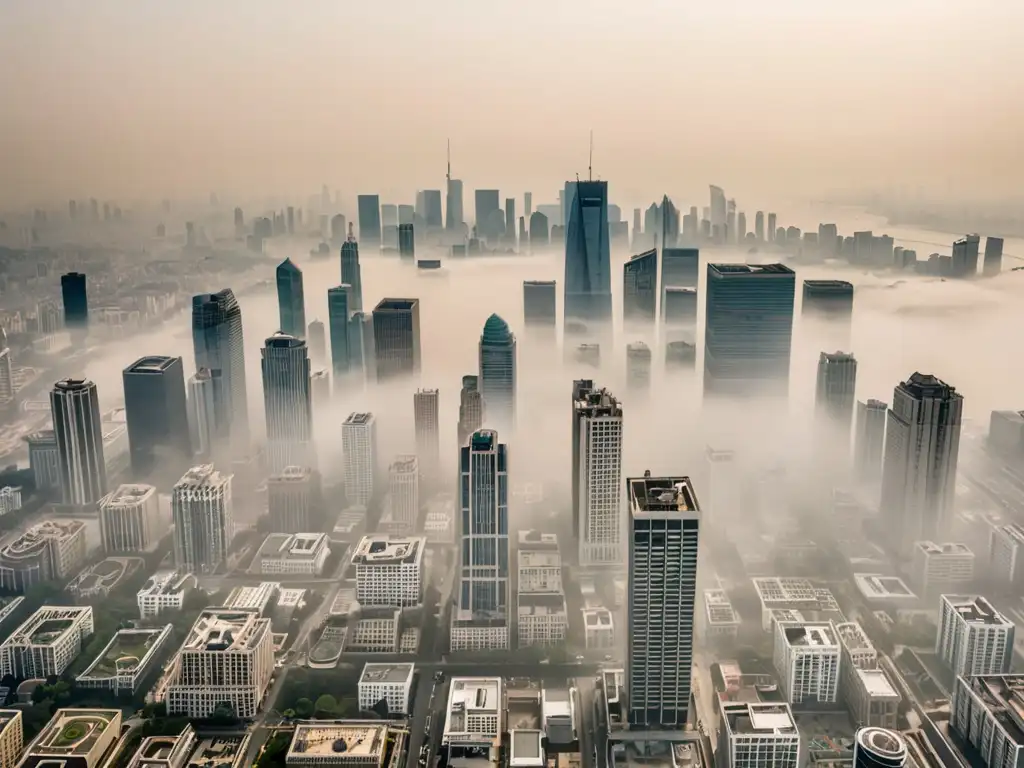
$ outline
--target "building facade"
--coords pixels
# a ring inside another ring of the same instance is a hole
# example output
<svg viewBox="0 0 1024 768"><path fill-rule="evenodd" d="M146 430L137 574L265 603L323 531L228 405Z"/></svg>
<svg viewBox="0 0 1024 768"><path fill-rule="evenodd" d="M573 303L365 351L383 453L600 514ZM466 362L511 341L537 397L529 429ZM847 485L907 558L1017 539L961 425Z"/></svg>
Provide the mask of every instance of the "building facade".
<svg viewBox="0 0 1024 768"><path fill-rule="evenodd" d="M377 382L384 382L398 378L418 374L420 370L420 335L419 300L407 298L386 298L381 300L373 310L372 320L376 376Z"/></svg>
<svg viewBox="0 0 1024 768"><path fill-rule="evenodd" d="M572 446L572 494L573 528L576 534L578 562L585 566L621 566L625 561L625 522L622 510L621 490L622 474L622 410L617 399L605 389L596 389L592 380L576 380L573 386L572 401L573 415Z"/></svg>
<svg viewBox="0 0 1024 768"><path fill-rule="evenodd" d="M378 465L376 423L373 413L351 413L342 425L342 435L345 491L347 500L351 504L366 506L374 493Z"/></svg>
<svg viewBox="0 0 1024 768"><path fill-rule="evenodd" d="M276 283L279 311L279 332L301 339L305 339L306 329L303 278L302 270L292 262L290 258L286 258L276 269Z"/></svg>
<svg viewBox="0 0 1024 768"><path fill-rule="evenodd" d="M310 386L310 363L305 342L291 335L278 333L267 339L262 351L262 374L268 448L267 452L268 468L271 473L278 473L289 467L298 466L316 469L317 464L313 433L312 402Z"/></svg>
<svg viewBox="0 0 1024 768"><path fill-rule="evenodd" d="M175 561L179 570L205 574L212 573L225 562L234 533L232 487L232 475L224 475L214 469L214 464L192 467L175 485L172 491L172 517L174 525L174 543Z"/></svg>
<svg viewBox="0 0 1024 768"><path fill-rule="evenodd" d="M87 507L96 504L107 492L107 478L103 447L103 435L97 390L94 383L88 380L66 379L56 383L50 393L51 414L57 445L58 470L63 504Z"/></svg>
<svg viewBox="0 0 1024 768"><path fill-rule="evenodd" d="M247 395L241 310L231 289L224 289L216 293L193 296L192 313L192 328L196 370L209 369L221 385L214 387L215 411L218 415L218 424L223 424L223 434L227 435L233 448L247 450L249 437Z"/></svg>
<svg viewBox="0 0 1024 768"><path fill-rule="evenodd" d="M429 487L436 487L439 483L441 476L440 445L439 393L438 389L418 389L413 397L416 454L418 461L421 482Z"/></svg>
<svg viewBox="0 0 1024 768"><path fill-rule="evenodd" d="M141 484L123 484L102 499L99 506L100 533L104 549L107 553L144 552L154 547L166 532L167 526L161 515L159 500L154 486Z"/></svg>
<svg viewBox="0 0 1024 768"><path fill-rule="evenodd" d="M936 654L959 676L1007 674L1010 670L1014 644L1015 625L993 607L985 598L978 596L943 595L940 599L939 626L936 641Z"/></svg>
<svg viewBox="0 0 1024 768"><path fill-rule="evenodd" d="M137 475L143 475L168 463L172 466L187 463L191 458L192 450L182 361L181 357L149 356L140 359L123 370L123 384L132 469Z"/></svg>
<svg viewBox="0 0 1024 768"><path fill-rule="evenodd" d="M514 431L516 420L516 339L505 321L496 314L492 314L485 323L479 344L479 387L483 403L485 419L488 424L503 434Z"/></svg>

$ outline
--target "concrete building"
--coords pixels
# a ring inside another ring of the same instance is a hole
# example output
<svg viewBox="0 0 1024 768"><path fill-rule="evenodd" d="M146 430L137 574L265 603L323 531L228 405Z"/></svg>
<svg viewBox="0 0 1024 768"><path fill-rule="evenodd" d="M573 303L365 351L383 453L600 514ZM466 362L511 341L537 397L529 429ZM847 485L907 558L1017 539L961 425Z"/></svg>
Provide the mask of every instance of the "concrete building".
<svg viewBox="0 0 1024 768"><path fill-rule="evenodd" d="M520 648L533 646L546 647L560 645L565 642L568 629L568 618L565 595L561 592L520 592L517 596L517 618L518 644Z"/></svg>
<svg viewBox="0 0 1024 768"><path fill-rule="evenodd" d="M85 562L87 555L86 526L82 521L53 519L35 525L19 536L0 547L0 587L15 592L25 592L31 587L42 582L69 578Z"/></svg>
<svg viewBox="0 0 1024 768"><path fill-rule="evenodd" d="M658 288L658 250L653 249L634 255L623 265L623 313L624 323L635 326L653 325L657 316Z"/></svg>
<svg viewBox="0 0 1024 768"><path fill-rule="evenodd" d="M978 763L986 768L1010 768L1021 765L1024 760L1024 717L1020 714L1024 708L1024 674L987 674L974 676L957 676L951 703L950 729L967 744L977 750Z"/></svg>
<svg viewBox="0 0 1024 768"><path fill-rule="evenodd" d="M853 768L901 768L908 764L908 745L902 734L893 727L860 727L855 735Z"/></svg>
<svg viewBox="0 0 1024 768"><path fill-rule="evenodd" d="M124 369L122 377L133 473L138 476L160 468L168 462L180 472L181 464L190 461L192 450L187 410L182 357L145 356Z"/></svg>
<svg viewBox="0 0 1024 768"><path fill-rule="evenodd" d="M855 452L855 471L858 479L867 484L877 485L881 482L885 443L887 403L878 400L870 399L866 401L857 401L856 408L854 448Z"/></svg>
<svg viewBox="0 0 1024 768"><path fill-rule="evenodd" d="M435 389L419 389L413 395L416 454L421 483L431 488L439 485L441 476L439 409L439 391Z"/></svg>
<svg viewBox="0 0 1024 768"><path fill-rule="evenodd" d="M15 768L20 760L24 744L24 731L23 716L21 710L0 710L0 768Z"/></svg>
<svg viewBox="0 0 1024 768"><path fill-rule="evenodd" d="M373 496L378 465L376 423L373 413L358 413L352 412L342 425L342 434L345 492L348 503L365 506Z"/></svg>
<svg viewBox="0 0 1024 768"><path fill-rule="evenodd" d="M137 593L137 602L141 620L149 619L158 615L164 611L176 611L181 610L185 598L191 590L197 587L196 577L191 574L169 570L156 572Z"/></svg>
<svg viewBox="0 0 1024 768"><path fill-rule="evenodd" d="M691 685L700 512L696 495L688 477L652 477L648 474L643 477L627 479L627 495L630 512L629 538L628 637L628 721L633 728L682 728L688 720Z"/></svg>
<svg viewBox="0 0 1024 768"><path fill-rule="evenodd" d="M425 539L421 537L393 538L383 535L376 534L363 537L353 552L352 563L356 572L356 598L362 606L379 606L410 607L422 604Z"/></svg>
<svg viewBox="0 0 1024 768"><path fill-rule="evenodd" d="M260 618L256 611L220 608L209 608L204 610L195 622L177 655L170 664L165 697L168 715L182 715L195 719L209 717L220 705L229 704L238 718L251 719L257 714L274 670L273 642L271 632L271 620Z"/></svg>
<svg viewBox="0 0 1024 768"><path fill-rule="evenodd" d="M59 482L64 505L87 506L95 504L107 493L107 472L104 457L104 439L97 390L94 382L78 379L66 379L56 383L50 393L51 415L57 443Z"/></svg>
<svg viewBox="0 0 1024 768"><path fill-rule="evenodd" d="M85 671L75 678L79 686L86 688L98 688L108 690L116 695L135 693L144 680L155 667L161 651L171 634L172 626L168 624L158 629L119 629Z"/></svg>
<svg viewBox="0 0 1024 768"><path fill-rule="evenodd" d="M194 466L175 485L172 491L172 516L174 524L174 543L175 561L179 570L195 573L212 573L225 561L234 533L232 487L232 475L223 475L210 464Z"/></svg>
<svg viewBox="0 0 1024 768"><path fill-rule="evenodd" d="M106 553L142 552L154 548L167 531L167 522L162 515L155 486L141 484L122 484L113 492L104 497L99 503L99 515L101 538Z"/></svg>
<svg viewBox="0 0 1024 768"><path fill-rule="evenodd" d="M398 455L389 467L388 478L388 502L387 507L392 523L406 535L411 535L417 528L420 512L420 469L417 455Z"/></svg>
<svg viewBox="0 0 1024 768"><path fill-rule="evenodd" d="M917 541L914 546L912 566L915 586L922 595L941 593L958 593L971 584L974 579L975 567L975 554L963 543L937 543L930 541Z"/></svg>
<svg viewBox="0 0 1024 768"><path fill-rule="evenodd" d="M453 677L450 683L444 727L441 740L441 749L447 752L447 763L452 766L463 765L465 761L480 761L494 766L499 761L502 736L505 731L504 717L503 682L499 677L485 678Z"/></svg>
<svg viewBox="0 0 1024 768"><path fill-rule="evenodd" d="M583 566L617 567L624 563L625 522L621 502L623 413L618 400L607 389L597 389L592 380L578 380L573 383L572 400L572 497L573 529L576 534L578 561Z"/></svg>
<svg viewBox="0 0 1024 768"><path fill-rule="evenodd" d="M989 550L989 573L996 582L1002 585L1024 586L1024 527L1014 523L994 526L990 533Z"/></svg>
<svg viewBox="0 0 1024 768"><path fill-rule="evenodd" d="M965 676L1007 674L1010 670L1013 653L1015 630L1014 624L995 609L984 597L975 596L943 595L940 600L940 620L936 642L936 653L956 674Z"/></svg>
<svg viewBox="0 0 1024 768"><path fill-rule="evenodd" d="M783 577L759 577L751 580L761 603L762 631L772 632L775 621L774 612L782 610L789 611L815 612L823 615L823 619L829 620L841 615L838 604L830 590L816 587L807 579Z"/></svg>
<svg viewBox="0 0 1024 768"><path fill-rule="evenodd" d="M517 583L519 592L545 592L554 593L563 591L562 562L558 546L557 535L536 531L519 531L517 558Z"/></svg>
<svg viewBox="0 0 1024 768"><path fill-rule="evenodd" d="M527 327L546 328L554 329L557 317L556 281L523 281L524 322ZM531 241L535 242L533 233L531 231Z"/></svg>
<svg viewBox="0 0 1024 768"><path fill-rule="evenodd" d="M734 610L728 595L724 589L705 589L703 593L702 640L708 647L712 647L723 642L735 641L739 630L740 620L738 613Z"/></svg>
<svg viewBox="0 0 1024 768"><path fill-rule="evenodd" d="M892 728L896 726L901 697L884 671L878 667L878 653L858 622L842 622L832 624L841 646L840 673L840 689L854 722L861 727L870 726Z"/></svg>
<svg viewBox="0 0 1024 768"><path fill-rule="evenodd" d="M840 352L832 353L821 352L818 361L816 391L816 408L820 416L835 426L843 429L847 440L852 419L855 396L857 364L856 358L852 354Z"/></svg>
<svg viewBox="0 0 1024 768"><path fill-rule="evenodd" d="M26 436L25 440L28 444L29 458L29 464L37 491L48 493L60 490L61 475L59 468L58 448L55 431L51 429L35 432Z"/></svg>
<svg viewBox="0 0 1024 768"><path fill-rule="evenodd" d="M516 338L505 321L496 314L492 314L485 323L479 343L479 385L484 411L484 422L502 434L514 431L516 422Z"/></svg>
<svg viewBox="0 0 1024 768"><path fill-rule="evenodd" d="M285 765L289 768L392 768L392 762L387 762L388 755L393 753L392 749L402 750L408 733L381 723L374 723L363 721L328 722L297 726L285 759Z"/></svg>
<svg viewBox="0 0 1024 768"><path fill-rule="evenodd" d="M289 466L282 471L267 478L267 501L271 530L283 533L297 533L319 529L322 519L322 501L321 479L319 473L305 467Z"/></svg>
<svg viewBox="0 0 1024 768"><path fill-rule="evenodd" d="M122 723L122 712L118 709L61 708L57 710L44 728L28 747L18 768L55 768L67 766L67 768L99 768L112 751L120 736ZM68 734L83 733L81 738L70 740Z"/></svg>
<svg viewBox="0 0 1024 768"><path fill-rule="evenodd" d="M0 677L9 675L22 679L59 677L64 673L84 647L85 640L94 630L92 606L44 606L36 611L0 644Z"/></svg>
<svg viewBox="0 0 1024 768"><path fill-rule="evenodd" d="M775 626L774 663L788 702L792 704L817 703L836 703L838 699L841 649L833 627L828 624L798 624L777 622Z"/></svg>
<svg viewBox="0 0 1024 768"><path fill-rule="evenodd" d="M20 487L14 486L5 486L0 489L0 517L18 510L22 508L22 492Z"/></svg>
<svg viewBox="0 0 1024 768"><path fill-rule="evenodd" d="M372 711L382 700L387 706L387 716L404 715L411 713L410 705L415 666L410 663L366 663L363 668L358 684L358 703L361 711Z"/></svg>
<svg viewBox="0 0 1024 768"><path fill-rule="evenodd" d="M330 554L329 539L325 533L299 533L295 534L273 533L266 538L255 556L254 562L250 570L254 570L263 575L293 575L320 576Z"/></svg>
<svg viewBox="0 0 1024 768"><path fill-rule="evenodd" d="M616 646L616 636L614 619L611 610L599 606L598 608L582 608L582 614L585 636L585 645L587 650L613 650Z"/></svg>
<svg viewBox="0 0 1024 768"><path fill-rule="evenodd" d="M754 703L732 702L721 704L721 727L718 733L718 748L716 754L728 768L801 768L801 738L789 706L785 703Z"/></svg>

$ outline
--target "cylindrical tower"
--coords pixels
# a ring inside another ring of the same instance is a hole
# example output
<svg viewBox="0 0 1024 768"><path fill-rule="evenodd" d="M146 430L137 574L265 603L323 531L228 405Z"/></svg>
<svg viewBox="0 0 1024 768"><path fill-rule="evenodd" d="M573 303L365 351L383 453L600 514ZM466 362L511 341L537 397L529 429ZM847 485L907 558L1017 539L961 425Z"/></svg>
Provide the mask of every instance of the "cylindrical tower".
<svg viewBox="0 0 1024 768"><path fill-rule="evenodd" d="M858 730L855 738L854 761L854 768L901 768L906 765L908 752L907 744L902 735L895 731L878 727L866 727Z"/></svg>

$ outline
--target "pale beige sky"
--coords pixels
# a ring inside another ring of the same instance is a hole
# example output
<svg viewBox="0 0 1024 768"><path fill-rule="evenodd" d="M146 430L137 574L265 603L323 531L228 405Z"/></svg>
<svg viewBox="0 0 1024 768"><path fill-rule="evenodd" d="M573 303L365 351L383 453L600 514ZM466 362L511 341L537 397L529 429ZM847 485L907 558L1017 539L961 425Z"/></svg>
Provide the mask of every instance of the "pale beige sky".
<svg viewBox="0 0 1024 768"><path fill-rule="evenodd" d="M614 183L613 199L632 204L664 192L704 198L709 181L741 194L809 194L834 188L891 185L947 190L961 196L1018 192L1024 169L1024 52L1016 40L1024 26L1024 4L1013 0L633 0L373 0L177 0L167 3L132 0L6 0L0 4L0 203L17 203L49 197L152 198L221 192L230 196L311 193L325 182L347 194L379 192L388 199L410 199L414 190L443 185L445 138L452 138L456 173L471 188L495 185L513 195L530 188L541 203L575 172L586 173L588 130L595 132L595 173Z"/></svg>

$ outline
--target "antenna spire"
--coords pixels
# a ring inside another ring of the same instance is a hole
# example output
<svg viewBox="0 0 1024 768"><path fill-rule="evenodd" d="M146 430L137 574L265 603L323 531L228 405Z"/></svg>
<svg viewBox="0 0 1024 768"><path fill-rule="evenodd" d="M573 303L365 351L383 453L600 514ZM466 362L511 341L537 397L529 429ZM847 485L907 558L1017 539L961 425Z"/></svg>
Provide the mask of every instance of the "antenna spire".
<svg viewBox="0 0 1024 768"><path fill-rule="evenodd" d="M353 222L349 221L348 223L348 227L347 242L355 242L354 227Z"/></svg>
<svg viewBox="0 0 1024 768"><path fill-rule="evenodd" d="M588 172L589 181L593 181L592 169L593 147L593 131L591 128L590 135L590 147L589 151Z"/></svg>

